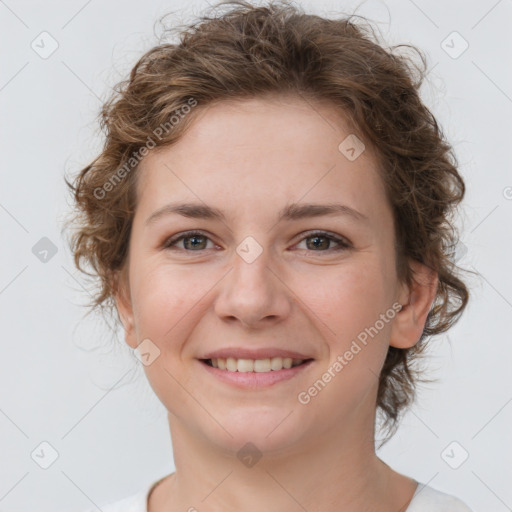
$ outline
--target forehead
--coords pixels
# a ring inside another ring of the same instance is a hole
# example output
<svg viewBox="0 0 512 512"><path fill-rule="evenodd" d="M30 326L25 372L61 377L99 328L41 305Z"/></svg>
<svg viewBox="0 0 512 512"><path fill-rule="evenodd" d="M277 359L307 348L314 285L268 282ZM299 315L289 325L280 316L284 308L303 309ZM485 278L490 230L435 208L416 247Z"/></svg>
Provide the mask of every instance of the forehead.
<svg viewBox="0 0 512 512"><path fill-rule="evenodd" d="M335 201L343 198L370 209L378 197L385 194L371 147L366 143L363 153L351 162L339 147L353 132L342 112L329 102L314 101L296 96L281 96L224 101L198 109L195 118L182 137L174 145L152 150L139 166L138 206L147 211L169 200L186 197L240 207L240 197L245 205L257 207L261 200L278 202L275 209L280 209L283 202L296 202L307 193L307 201L330 200Z"/></svg>
<svg viewBox="0 0 512 512"><path fill-rule="evenodd" d="M170 147L158 148L150 153L142 162L143 168L152 164L156 155L168 150L173 154L173 158L181 160L207 161L214 157L220 160L232 158L235 151L237 156L251 157L257 155L258 159L276 157L300 160L305 158L326 159L339 153L338 147L345 137L355 131L342 111L326 99L321 101L290 94L270 94L262 97L226 100L203 106L199 105L192 113L195 117L182 137ZM361 159L371 160L369 144ZM209 151L199 151L204 148Z"/></svg>

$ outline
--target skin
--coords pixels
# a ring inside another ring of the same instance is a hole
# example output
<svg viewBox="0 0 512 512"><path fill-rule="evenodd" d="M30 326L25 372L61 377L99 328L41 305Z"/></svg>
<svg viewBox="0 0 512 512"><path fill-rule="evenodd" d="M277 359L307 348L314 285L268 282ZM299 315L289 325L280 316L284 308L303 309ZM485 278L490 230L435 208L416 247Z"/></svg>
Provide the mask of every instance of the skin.
<svg viewBox="0 0 512 512"><path fill-rule="evenodd" d="M411 262L417 280L410 288L399 281L395 269L393 216L369 145L355 161L348 160L337 147L350 132L341 113L328 104L295 97L270 97L224 102L203 109L183 137L175 145L151 151L139 167L138 202L132 228L125 279L120 278L116 299L128 346L134 348L148 337L161 354L144 369L151 386L168 411L176 472L164 479L150 495L149 512L198 510L203 511L379 511L397 512L406 508L417 486L415 481L394 471L376 456L374 446L375 406L379 374L389 346L407 348L417 344L436 293L437 276L419 263ZM273 347L296 350L315 359L311 365L289 380L256 390L240 390L211 376L197 359L209 351L226 347ZM307 405L298 402L298 393L308 389L350 346L360 332L372 325L397 302L404 306ZM302 203L342 203L368 216L364 223L347 215L314 217L276 223L277 214L286 204ZM175 213L145 225L150 215L164 205L177 201L202 203L225 211L226 221L187 218ZM235 250L246 236L253 236L264 252L249 265ZM308 230L326 230L348 240L352 247L335 252L336 242L322 239L317 249ZM247 468L235 455L249 441L263 454L261 460ZM172 248L162 247L171 236L193 229L205 231L204 238L181 240Z"/></svg>

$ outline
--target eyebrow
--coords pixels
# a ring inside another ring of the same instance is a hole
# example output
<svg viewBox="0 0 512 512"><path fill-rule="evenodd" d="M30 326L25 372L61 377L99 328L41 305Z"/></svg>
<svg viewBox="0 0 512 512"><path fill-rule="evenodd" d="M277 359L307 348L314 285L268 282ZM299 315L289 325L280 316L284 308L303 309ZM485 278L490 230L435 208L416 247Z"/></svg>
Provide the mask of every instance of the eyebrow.
<svg viewBox="0 0 512 512"><path fill-rule="evenodd" d="M347 215L358 221L369 221L368 217L360 212L346 205L338 204L300 204L294 203L286 206L279 212L277 222L285 221L291 221L329 215ZM185 217L197 219L207 219L225 221L226 219L225 215L221 210L207 205L195 203L171 203L160 208L151 214L146 221L146 226L152 224L162 217L173 214L178 214Z"/></svg>

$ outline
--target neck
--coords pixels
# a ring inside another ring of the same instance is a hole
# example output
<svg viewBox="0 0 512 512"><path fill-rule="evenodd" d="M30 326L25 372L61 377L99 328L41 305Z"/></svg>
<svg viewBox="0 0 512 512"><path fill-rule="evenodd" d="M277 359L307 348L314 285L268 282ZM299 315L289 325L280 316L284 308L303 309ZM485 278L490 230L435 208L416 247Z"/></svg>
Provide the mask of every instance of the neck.
<svg viewBox="0 0 512 512"><path fill-rule="evenodd" d="M321 510L327 512L381 510L405 511L416 488L416 482L395 472L375 455L373 424L366 417L365 425L372 425L366 432L351 425L331 433L327 432L297 446L291 446L284 452L265 452L260 460L249 468L237 458L236 452L231 452L195 435L176 417L169 414L176 472L169 477L150 506L148 512L183 510L233 511L242 509L247 512L259 512L263 509L284 510Z"/></svg>

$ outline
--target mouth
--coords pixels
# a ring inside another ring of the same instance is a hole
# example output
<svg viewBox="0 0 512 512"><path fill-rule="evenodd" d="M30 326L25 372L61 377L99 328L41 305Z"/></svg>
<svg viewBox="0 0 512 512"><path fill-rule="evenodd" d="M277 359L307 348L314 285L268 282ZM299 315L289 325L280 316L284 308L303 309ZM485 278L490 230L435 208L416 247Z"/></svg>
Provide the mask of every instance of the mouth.
<svg viewBox="0 0 512 512"><path fill-rule="evenodd" d="M203 369L218 382L228 386L248 391L255 391L264 389L279 383L292 380L302 373L306 372L308 367L313 363L314 359L310 358L306 359L298 359L286 357L276 357L260 359L238 359L231 357L224 358L216 357L218 358L201 359L197 359Z"/></svg>
<svg viewBox="0 0 512 512"><path fill-rule="evenodd" d="M312 358L306 359L300 359L285 357L276 357L260 359L239 359L231 357L224 358L201 359L200 361L209 366L224 371L246 373L265 373L279 371L296 367L312 361Z"/></svg>

